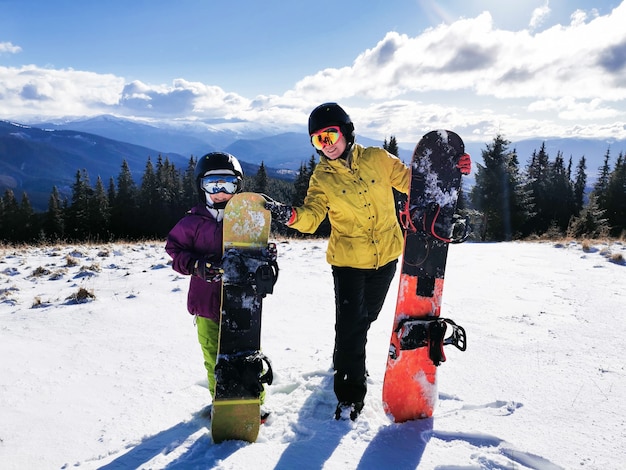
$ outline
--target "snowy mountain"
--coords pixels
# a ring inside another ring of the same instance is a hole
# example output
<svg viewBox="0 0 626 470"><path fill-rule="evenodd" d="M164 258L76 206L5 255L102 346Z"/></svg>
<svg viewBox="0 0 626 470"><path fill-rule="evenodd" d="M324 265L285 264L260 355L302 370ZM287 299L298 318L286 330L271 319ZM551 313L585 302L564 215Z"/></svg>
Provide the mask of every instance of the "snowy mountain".
<svg viewBox="0 0 626 470"><path fill-rule="evenodd" d="M123 121L115 119L104 119L77 126L94 131L98 130L96 125L101 125L102 134L113 135L128 140L117 140L99 134L67 129L57 123L56 128L30 126L6 121L0 121L0 195L11 188L19 202L24 191L28 194L31 204L37 212L46 210L53 185L57 187L62 196L69 197L78 171L86 169L93 186L100 175L106 188L110 178L116 179L125 159L133 176L139 185L149 156L154 166L159 156L165 158L182 170L186 168L192 154L164 152L155 147L147 147L137 144L141 142L149 143L154 136L155 142L166 145L170 138L173 143L185 140L178 134L161 134L161 130L140 124L130 123L127 128ZM259 164L240 158L245 174L256 174ZM267 166L268 176L290 179L294 174ZM215 149L208 144L204 153L192 155L198 156Z"/></svg>
<svg viewBox="0 0 626 470"><path fill-rule="evenodd" d="M149 156L155 164L159 154L170 159L175 165L185 168L189 157L173 153L161 153L155 150L130 143L117 141L93 134L69 130L48 130L0 120L0 190L2 194L6 188L12 189L19 201L23 191L27 193L33 207L39 210L46 209L53 186L57 186L61 194L69 195L71 186L78 170L87 170L91 183L95 184L97 177L101 177L106 188L109 178L118 176L122 166L122 162L126 160L133 175L142 176Z"/></svg>
<svg viewBox="0 0 626 470"><path fill-rule="evenodd" d="M208 122L191 121L179 122L148 122L126 119L108 115L101 115L96 117L81 119L68 119L51 122L31 123L32 126L44 129L80 131L103 136L112 139L158 149L164 152L173 152L185 155L202 155L211 151L220 150L241 138L253 139L267 136L269 129L263 130L257 125L240 121L220 120L215 120Z"/></svg>
<svg viewBox="0 0 626 470"><path fill-rule="evenodd" d="M227 150L242 159L258 165L262 160L267 166L297 170L302 162L308 162L313 150L307 138L305 125L284 127L239 121L217 120L209 122L158 122L144 123L105 115L87 119L66 120L62 122L32 124L38 127L54 129L77 130L96 134L116 140L184 155L197 155L216 150ZM626 140L591 139L540 137L510 142L509 150L517 150L521 167L526 166L533 152L538 151L544 142L552 161L561 151L567 163L571 156L574 167L583 155L586 159L589 179L595 179L597 170L603 163L606 152L610 150L613 163L620 152L626 152ZM470 140L470 136L462 136L466 142L466 149L477 163L482 160L482 152L490 142L478 142ZM416 142L399 142L400 158L408 163ZM357 129L357 141L364 145L382 146L382 141L359 134Z"/></svg>
<svg viewBox="0 0 626 470"><path fill-rule="evenodd" d="M305 128L283 129L251 122L219 120L208 122L139 122L106 115L87 119L73 119L29 125L0 121L0 194L10 187L19 199L23 190L28 193L32 204L37 210L45 210L51 190L55 184L66 195L77 171L86 168L94 183L98 175L107 183L110 177L117 178L123 159L127 160L133 174L139 179L143 173L148 156L155 162L158 155L166 156L180 168L185 168L191 155L198 156L214 150L223 150L235 155L241 160L246 174L255 174L262 161L265 165L270 176L291 179L303 163L307 164L314 152L307 137ZM521 168L527 165L533 152L545 142L551 161L561 150L567 162L571 156L574 169L582 155L586 157L588 182L595 180L607 150L611 151L611 165L615 162L619 152L626 150L626 141L567 139L533 139L511 143L509 150L517 150ZM482 153L488 143L473 142L467 139L466 148L476 164L482 163ZM399 157L409 163L415 143L399 143ZM357 134L357 141L364 145L382 146L383 142ZM473 185L473 173L466 181L467 189Z"/></svg>

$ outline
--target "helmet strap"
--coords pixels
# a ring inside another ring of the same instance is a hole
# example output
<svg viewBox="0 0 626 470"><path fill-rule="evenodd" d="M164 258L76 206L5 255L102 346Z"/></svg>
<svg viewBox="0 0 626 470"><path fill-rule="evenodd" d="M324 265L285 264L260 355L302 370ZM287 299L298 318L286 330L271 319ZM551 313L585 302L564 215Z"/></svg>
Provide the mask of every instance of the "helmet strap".
<svg viewBox="0 0 626 470"><path fill-rule="evenodd" d="M209 194L203 191L205 195L207 209L224 209L227 203L227 201L220 202L216 203L214 202Z"/></svg>
<svg viewBox="0 0 626 470"><path fill-rule="evenodd" d="M341 159L345 159L348 163L349 165L351 158L350 159L351 154L351 151L353 146L353 142L349 142L346 147L346 148L342 154L339 158Z"/></svg>

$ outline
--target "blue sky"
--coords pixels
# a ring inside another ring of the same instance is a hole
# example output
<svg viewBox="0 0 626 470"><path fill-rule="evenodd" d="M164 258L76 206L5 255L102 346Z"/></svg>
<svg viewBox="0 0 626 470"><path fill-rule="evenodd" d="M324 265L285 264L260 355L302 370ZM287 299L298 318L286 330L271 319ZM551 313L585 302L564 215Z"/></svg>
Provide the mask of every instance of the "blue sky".
<svg viewBox="0 0 626 470"><path fill-rule="evenodd" d="M387 0L324 2L233 0L228 1L182 0L71 1L0 0L0 118L25 122L68 116L86 116L108 113L131 118L177 122L214 122L223 118L265 124L286 130L303 129L310 110L321 102L333 100L345 105L359 129L375 139L394 134L401 141L412 141L433 127L455 128L469 140L488 141L498 132L510 139L565 136L626 138L626 1L518 0L509 3L501 0Z"/></svg>

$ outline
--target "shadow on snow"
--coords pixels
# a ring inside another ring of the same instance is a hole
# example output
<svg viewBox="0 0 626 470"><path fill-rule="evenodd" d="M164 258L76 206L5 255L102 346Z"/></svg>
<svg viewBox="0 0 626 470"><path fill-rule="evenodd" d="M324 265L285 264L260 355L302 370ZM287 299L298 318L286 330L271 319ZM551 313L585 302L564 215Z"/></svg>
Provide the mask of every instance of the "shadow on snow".
<svg viewBox="0 0 626 470"><path fill-rule="evenodd" d="M398 424L393 423L380 429L363 454L357 468L359 470L390 468L397 470L409 469L413 470L417 468L421 460L432 433L434 419L430 418Z"/></svg>
<svg viewBox="0 0 626 470"><path fill-rule="evenodd" d="M323 378L318 389L308 397L302 407L298 416L298 426L305 429L313 426L317 420L319 424L312 432L307 434L305 439L292 441L284 451L273 470L292 470L296 468L307 469L314 469L323 468L324 464L330 457L339 444L344 435L351 429L347 423L332 421L334 412L334 405L326 406L320 402L325 394L334 397L333 386L333 376L332 372Z"/></svg>
<svg viewBox="0 0 626 470"><path fill-rule="evenodd" d="M176 449L198 431L206 430L210 425L207 418L209 412L205 409L195 414L191 420L178 424L153 436L144 439L130 450L104 466L98 468L98 470L119 470L133 468L139 468L152 459L161 454L166 455ZM241 441L230 441L217 446L213 445L209 432L201 436L180 456L164 468L169 469L189 469L196 460L205 468L213 462L224 460L241 448L249 444Z"/></svg>

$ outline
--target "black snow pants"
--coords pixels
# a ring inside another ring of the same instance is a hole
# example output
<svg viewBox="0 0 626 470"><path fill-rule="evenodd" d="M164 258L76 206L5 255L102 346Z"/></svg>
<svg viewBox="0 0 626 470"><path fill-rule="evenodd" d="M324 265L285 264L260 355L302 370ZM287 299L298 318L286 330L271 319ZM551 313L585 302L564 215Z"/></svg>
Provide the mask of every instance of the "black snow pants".
<svg viewBox="0 0 626 470"><path fill-rule="evenodd" d="M363 402L367 391L366 376L366 351L367 333L372 322L376 320L381 310L391 282L396 271L397 259L378 269L359 269L347 267L332 267L335 290L336 316L335 333L335 344L333 357L334 377L334 390L339 402L356 403Z"/></svg>

